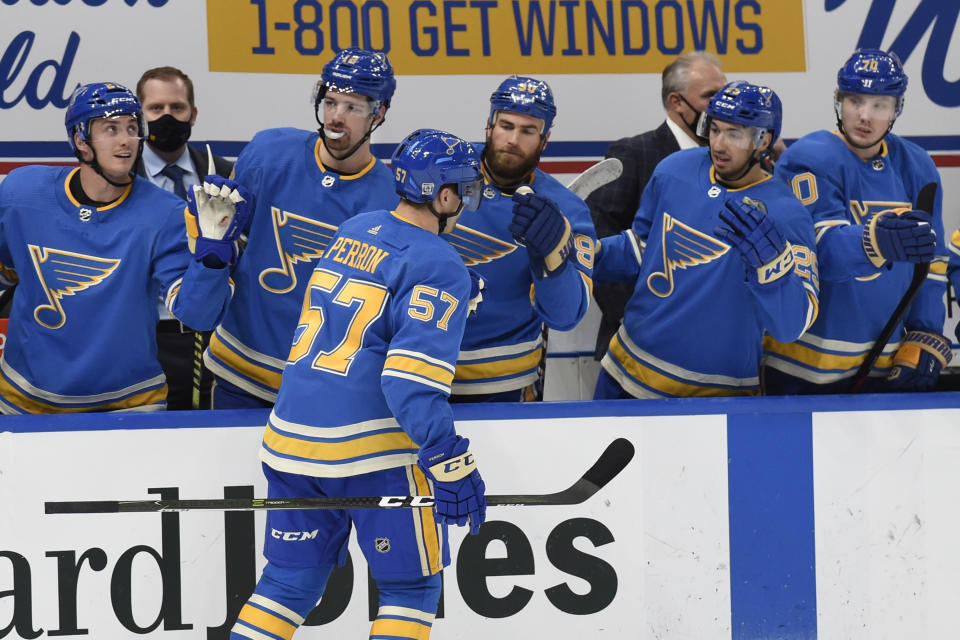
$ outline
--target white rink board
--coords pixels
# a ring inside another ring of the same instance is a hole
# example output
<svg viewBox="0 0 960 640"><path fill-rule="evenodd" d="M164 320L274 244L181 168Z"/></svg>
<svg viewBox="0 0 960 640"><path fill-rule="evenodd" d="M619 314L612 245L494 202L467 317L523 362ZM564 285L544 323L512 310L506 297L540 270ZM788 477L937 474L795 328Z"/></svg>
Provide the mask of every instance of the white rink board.
<svg viewBox="0 0 960 640"><path fill-rule="evenodd" d="M470 437L490 494L554 492L570 485L615 437L628 437L638 452L626 470L586 504L563 507L491 507L484 532L498 532L483 551L464 545L464 529L451 532L452 566L445 571L444 618L436 621L436 636L462 639L548 635L552 638L684 638L760 640L783 626L794 639L948 638L960 624L958 569L960 434L960 393L883 396L565 403L457 408L459 430ZM94 638L202 638L225 622L228 570L223 549L245 532L235 527L226 532L220 513L43 515L45 500L149 499L148 488L178 487L181 499L219 498L226 486L253 486L253 496L266 495L256 456L264 411L0 419L0 630L12 625L14 606L27 607L22 576L14 584L15 557L28 566L31 579L30 629L51 637L69 612L72 567L81 556L74 623ZM354 583L345 609L329 624L301 629L295 638L362 637L369 629L365 568L356 546L351 544ZM164 607L166 621L181 628L136 633L122 627L118 612L129 598L134 624L146 629L159 617L164 589L178 597ZM180 580L163 584L157 561L143 548L128 569L117 564L140 544L179 566ZM263 513L256 515L245 560L261 568ZM781 455L811 462L778 478L767 474ZM800 540L771 544L768 525L783 525ZM179 555L163 546L163 526L180 542ZM110 594L130 572L133 596ZM799 566L810 570L810 593L795 570ZM795 450L778 449L781 438L788 438Z"/></svg>
<svg viewBox="0 0 960 640"><path fill-rule="evenodd" d="M466 422L460 425L481 462L489 493L552 492L570 485L614 438L627 432L637 448L637 458L608 488L585 505L574 507L491 507L488 519L503 519L521 528L531 544L536 564L535 575L489 577L489 593L502 598L515 586L535 592L519 614L480 621L458 595L455 568L445 571L446 618L435 623L437 637L484 638L495 632L511 636L541 633L546 624L554 638L577 638L603 632L608 637L635 638L638 624L652 638L668 632L719 640L730 637L724 431L722 415L660 418ZM256 484L256 496L265 495L265 485L255 456L261 427L0 434L0 503L5 512L0 525L0 548L26 556L32 570L34 628L57 629L56 562L43 554L50 551L104 549L108 566L98 573L87 567L80 573L78 605L80 625L99 638L200 638L204 627L222 625L225 613L222 515L196 511L180 514L183 622L195 626L190 630L134 634L119 625L110 605L111 570L118 555L137 544L161 548L159 514L43 515L44 500L97 499L149 499L146 488L180 486L180 498L219 498L225 485ZM594 518L610 531L616 541L596 547L583 538L575 546L614 567L618 581L615 600L596 615L574 616L559 612L543 594L546 589L565 582L576 593L589 592L589 583L551 567L545 548L549 532L569 518ZM357 577L349 607L336 621L321 628L302 628L295 638L364 637L368 630L363 559L354 543L350 544ZM144 628L157 617L161 595L157 564L144 555L134 565L134 618ZM10 564L0 557L0 592L10 588ZM12 598L0 598L0 628L12 617ZM261 565L262 514L257 517L258 572ZM458 530L451 535L453 558L465 532ZM487 552L491 558L505 552L504 546L493 544ZM37 461L57 473L38 473Z"/></svg>
<svg viewBox="0 0 960 640"><path fill-rule="evenodd" d="M960 565L957 543L960 538L960 465L960 414L956 410L937 412L883 412L814 415L814 446L817 558L817 593L820 637L859 640L954 637L960 625L960 609L956 606Z"/></svg>

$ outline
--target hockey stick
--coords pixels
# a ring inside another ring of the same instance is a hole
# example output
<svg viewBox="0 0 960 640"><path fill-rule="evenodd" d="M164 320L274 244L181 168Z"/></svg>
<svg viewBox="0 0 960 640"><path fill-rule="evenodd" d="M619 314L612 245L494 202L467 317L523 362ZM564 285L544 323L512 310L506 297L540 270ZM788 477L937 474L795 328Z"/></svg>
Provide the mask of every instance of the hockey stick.
<svg viewBox="0 0 960 640"><path fill-rule="evenodd" d="M621 160L615 158L606 158L591 166L574 178L566 187L569 190L580 198L584 200L595 190L618 178L621 174L623 169Z"/></svg>
<svg viewBox="0 0 960 640"><path fill-rule="evenodd" d="M874 343L866 358L855 374L850 385L848 393L858 393L865 383L871 370L889 341L894 331L902 320L908 308L926 279L930 267L929 263L917 263L914 267L913 274L910 284ZM937 183L928 183L920 191L917 198L916 208L932 214L937 190Z"/></svg>
<svg viewBox="0 0 960 640"><path fill-rule="evenodd" d="M197 500L94 501L58 502L45 502L45 514L145 512L174 512L198 510L232 511L314 509L416 508L435 506L434 496L375 496L370 497L312 498L244 498ZM633 457L634 448L631 442L619 437L609 445L594 464L573 485L562 491L550 494L486 495L487 506L575 505L583 502L595 494L623 470Z"/></svg>

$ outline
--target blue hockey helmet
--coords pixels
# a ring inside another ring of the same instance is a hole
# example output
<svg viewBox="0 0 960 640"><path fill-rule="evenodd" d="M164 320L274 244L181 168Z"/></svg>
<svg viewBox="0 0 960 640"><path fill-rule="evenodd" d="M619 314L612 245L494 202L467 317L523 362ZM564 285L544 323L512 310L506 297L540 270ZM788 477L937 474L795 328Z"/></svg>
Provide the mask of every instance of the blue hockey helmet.
<svg viewBox="0 0 960 640"><path fill-rule="evenodd" d="M844 93L882 95L889 95L897 98L897 117L901 113L908 80L900 60L896 53L878 49L862 48L856 50L840 69L837 76L837 91Z"/></svg>
<svg viewBox="0 0 960 640"><path fill-rule="evenodd" d="M422 129L413 132L402 141L392 156L392 166L395 176L396 192L411 203L428 203L433 201L442 186L455 185L465 209L476 210L482 198L482 178L479 155L472 144L452 134L432 129Z"/></svg>
<svg viewBox="0 0 960 640"><path fill-rule="evenodd" d="M743 81L735 81L729 83L710 99L706 111L707 117L702 118L698 124L698 135L709 137L709 119L755 127L761 134L768 130L772 132L771 146L780 136L782 121L782 104L775 92L767 87ZM755 142L758 146L762 138L759 134Z"/></svg>
<svg viewBox="0 0 960 640"><path fill-rule="evenodd" d="M81 140L85 141L89 139L90 121L99 118L107 118L122 115L133 115L138 123L141 136L145 130L141 104L134 94L128 88L116 83L91 83L77 88L70 97L65 114L65 125L71 150L76 154L78 153L73 137L74 132L78 133Z"/></svg>
<svg viewBox="0 0 960 640"><path fill-rule="evenodd" d="M342 92L350 92L364 95L388 107L396 87L393 69L385 53L370 51L358 48L346 48L336 54L323 68L315 102L319 104L327 90L331 89Z"/></svg>
<svg viewBox="0 0 960 640"><path fill-rule="evenodd" d="M529 77L513 75L502 82L490 97L491 108L488 119L488 127L493 125L496 113L500 111L507 111L520 113L544 120L544 126L540 136L545 136L552 126L557 110L552 91L546 82Z"/></svg>

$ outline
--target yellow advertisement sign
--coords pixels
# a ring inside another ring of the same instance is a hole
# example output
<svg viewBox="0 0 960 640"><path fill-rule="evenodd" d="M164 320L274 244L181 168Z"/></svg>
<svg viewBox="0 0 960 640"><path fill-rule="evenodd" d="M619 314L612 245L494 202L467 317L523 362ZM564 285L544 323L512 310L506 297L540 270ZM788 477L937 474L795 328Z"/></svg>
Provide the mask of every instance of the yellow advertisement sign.
<svg viewBox="0 0 960 640"><path fill-rule="evenodd" d="M354 46L386 52L399 75L532 73L536 74L659 73L668 62L684 51L707 50L720 56L728 73L805 71L803 0L502 0L249 0L206 0L210 71L319 74L323 64L341 49Z"/></svg>

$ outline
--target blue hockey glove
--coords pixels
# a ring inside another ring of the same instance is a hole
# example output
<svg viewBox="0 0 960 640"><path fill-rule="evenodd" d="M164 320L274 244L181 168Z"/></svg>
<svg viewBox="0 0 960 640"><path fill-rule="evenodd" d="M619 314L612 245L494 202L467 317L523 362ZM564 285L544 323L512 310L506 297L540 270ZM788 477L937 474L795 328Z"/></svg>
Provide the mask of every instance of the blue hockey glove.
<svg viewBox="0 0 960 640"><path fill-rule="evenodd" d="M738 250L749 268L750 280L765 284L773 282L793 271L794 258L791 245L785 239L767 214L752 202L738 201L731 199L726 202L725 207L719 214L719 218L727 226L717 226L713 232L717 237Z"/></svg>
<svg viewBox="0 0 960 640"><path fill-rule="evenodd" d="M471 268L467 268L471 281L470 297L468 304L468 317L479 314L479 308L483 301L483 292L485 288L485 282L481 275Z"/></svg>
<svg viewBox="0 0 960 640"><path fill-rule="evenodd" d="M556 204L550 199L532 192L518 192L513 195L513 218L508 228L519 243L525 245L535 269L542 269L546 278L555 275L565 265L568 258L573 255L573 236L570 225Z"/></svg>
<svg viewBox="0 0 960 640"><path fill-rule="evenodd" d="M485 497L485 485L477 469L475 460L468 450L469 440L458 436L452 436L432 447L420 449L419 456L419 465L426 475L433 483L438 521L458 525L469 524L471 534L476 534L485 519L486 502Z"/></svg>
<svg viewBox="0 0 960 640"><path fill-rule="evenodd" d="M935 255L936 245L936 234L930 223L932 217L930 213L918 210L913 210L899 215L891 211L876 214L863 228L862 242L865 253L872 264L878 268L889 262L910 262L915 263L930 262Z"/></svg>
<svg viewBox="0 0 960 640"><path fill-rule="evenodd" d="M237 182L215 175L207 175L202 185L194 186L188 194L188 205L184 213L189 247L194 259L212 267L222 267L235 261L238 250L237 241L253 210L253 198L249 191Z"/></svg>
<svg viewBox="0 0 960 640"><path fill-rule="evenodd" d="M894 366L887 378L887 389L895 391L927 391L932 389L937 380L942 368L948 364L952 356L951 345L945 337L933 332L909 331L894 357Z"/></svg>

